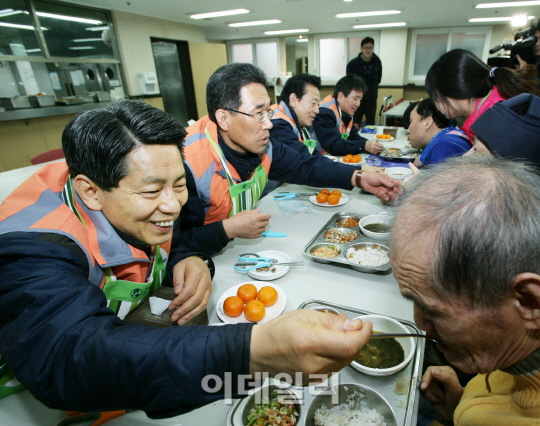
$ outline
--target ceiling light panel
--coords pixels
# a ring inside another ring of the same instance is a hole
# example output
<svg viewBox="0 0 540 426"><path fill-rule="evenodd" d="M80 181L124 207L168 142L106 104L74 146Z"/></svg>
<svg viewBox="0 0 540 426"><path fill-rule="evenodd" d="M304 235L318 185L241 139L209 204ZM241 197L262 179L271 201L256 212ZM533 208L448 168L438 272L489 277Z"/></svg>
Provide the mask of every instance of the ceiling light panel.
<svg viewBox="0 0 540 426"><path fill-rule="evenodd" d="M252 26L265 25L281 23L281 20L280 20L274 19L276 20L264 20L260 21L242 22L229 24L230 27L239 27Z"/></svg>
<svg viewBox="0 0 540 426"><path fill-rule="evenodd" d="M406 22L397 22L395 23L391 23L371 24L359 25L355 25L352 27L358 29L361 28L368 28L387 27L395 27L406 26Z"/></svg>
<svg viewBox="0 0 540 426"><path fill-rule="evenodd" d="M271 31L267 31L263 33L267 35L287 34L292 34L309 32L309 29L294 29L292 30L285 30Z"/></svg>
<svg viewBox="0 0 540 426"><path fill-rule="evenodd" d="M203 19L217 17L229 16L233 15L249 13L249 9L237 9L233 10L230 10L214 12L205 13L197 14L190 15L190 18L195 19Z"/></svg>
<svg viewBox="0 0 540 426"><path fill-rule="evenodd" d="M533 1L518 1L512 2L490 3L484 3L478 4L477 3L476 8L493 8L510 7L531 6L540 5L540 1L536 0Z"/></svg>
<svg viewBox="0 0 540 426"><path fill-rule="evenodd" d="M339 18L349 18L358 17L375 16L388 15L399 14L402 12L399 10L389 10L385 11L373 11L363 12L345 13L337 14L336 17Z"/></svg>

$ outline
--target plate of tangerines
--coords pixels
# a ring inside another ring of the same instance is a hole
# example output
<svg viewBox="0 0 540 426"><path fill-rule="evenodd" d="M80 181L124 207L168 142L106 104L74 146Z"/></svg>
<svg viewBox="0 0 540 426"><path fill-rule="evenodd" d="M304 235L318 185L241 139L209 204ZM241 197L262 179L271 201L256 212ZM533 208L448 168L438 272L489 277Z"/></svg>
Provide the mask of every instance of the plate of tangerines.
<svg viewBox="0 0 540 426"><path fill-rule="evenodd" d="M342 191L336 190L331 191L328 189L322 189L316 196L314 195L310 196L310 201L314 204L319 206L328 207L340 206L348 202L348 196L340 192Z"/></svg>
<svg viewBox="0 0 540 426"><path fill-rule="evenodd" d="M259 323L264 323L276 317L282 313L286 305L286 296L282 289L276 285L264 282L253 281L239 284L230 288L223 293L217 303L216 311L218 316L223 322L233 324L254 322Z"/></svg>

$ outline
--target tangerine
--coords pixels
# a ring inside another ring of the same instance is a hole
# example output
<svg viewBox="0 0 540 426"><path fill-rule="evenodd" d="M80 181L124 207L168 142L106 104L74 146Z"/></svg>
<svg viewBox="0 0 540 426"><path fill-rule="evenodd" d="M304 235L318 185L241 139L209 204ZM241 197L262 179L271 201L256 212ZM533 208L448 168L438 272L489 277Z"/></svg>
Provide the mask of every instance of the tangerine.
<svg viewBox="0 0 540 426"><path fill-rule="evenodd" d="M245 306L244 311L245 318L252 322L257 322L262 320L265 316L265 306L261 301L257 300L253 300L248 302Z"/></svg>
<svg viewBox="0 0 540 426"><path fill-rule="evenodd" d="M243 301L245 303L249 302L251 300L255 300L256 298L257 292L257 288L252 284L245 284L238 288L237 292L237 296L240 297Z"/></svg>
<svg viewBox="0 0 540 426"><path fill-rule="evenodd" d="M337 194L333 194L329 196L327 202L331 205L337 205L340 199L340 196L336 195Z"/></svg>
<svg viewBox="0 0 540 426"><path fill-rule="evenodd" d="M228 316L233 317L237 317L241 315L244 308L244 302L240 297L236 296L231 296L224 300L223 307L224 313Z"/></svg>
<svg viewBox="0 0 540 426"><path fill-rule="evenodd" d="M338 195L340 198L342 194L341 191L337 190L333 190L331 193L331 195Z"/></svg>
<svg viewBox="0 0 540 426"><path fill-rule="evenodd" d="M319 193L319 194L323 194L330 195L330 191L327 189L322 189Z"/></svg>
<svg viewBox="0 0 540 426"><path fill-rule="evenodd" d="M257 294L257 299L260 301L267 307L274 305L277 301L278 297L278 294L274 287L269 286L265 286L261 288Z"/></svg>
<svg viewBox="0 0 540 426"><path fill-rule="evenodd" d="M319 193L316 197L317 202L320 203L326 203L327 201L328 195L326 194Z"/></svg>
<svg viewBox="0 0 540 426"><path fill-rule="evenodd" d="M343 159L343 162L346 163L350 163L351 161L351 159L347 156L346 155Z"/></svg>

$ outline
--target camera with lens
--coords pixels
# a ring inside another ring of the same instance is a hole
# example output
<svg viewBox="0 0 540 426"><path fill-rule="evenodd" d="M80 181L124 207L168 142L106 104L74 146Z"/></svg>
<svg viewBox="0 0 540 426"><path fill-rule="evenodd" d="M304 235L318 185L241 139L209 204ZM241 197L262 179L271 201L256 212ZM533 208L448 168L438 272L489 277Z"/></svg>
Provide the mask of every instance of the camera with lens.
<svg viewBox="0 0 540 426"><path fill-rule="evenodd" d="M532 27L514 34L514 42L503 44L496 46L489 51L490 55L502 49L506 50L510 50L510 56L500 56L487 59L490 66L500 66L512 68L519 68L520 64L516 56L518 55L524 61L529 64L536 64L536 58L534 52L534 47L539 39L534 35L535 31L535 27Z"/></svg>

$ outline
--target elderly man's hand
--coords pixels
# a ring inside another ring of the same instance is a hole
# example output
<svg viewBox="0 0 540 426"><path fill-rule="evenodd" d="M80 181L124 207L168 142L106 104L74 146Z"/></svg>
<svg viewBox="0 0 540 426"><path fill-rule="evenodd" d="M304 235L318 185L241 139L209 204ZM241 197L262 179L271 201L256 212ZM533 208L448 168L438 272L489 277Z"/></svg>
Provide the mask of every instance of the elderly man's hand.
<svg viewBox="0 0 540 426"><path fill-rule="evenodd" d="M257 325L252 330L250 350L250 373L261 372L268 372L271 376L280 373L287 373L293 377L296 372L303 373L304 384L310 374L327 374L339 371L358 356L363 346L370 340L372 324L368 322L363 324L361 320L350 320L344 315L338 315L318 312L313 310L298 310L289 312L263 324Z"/></svg>
<svg viewBox="0 0 540 426"><path fill-rule="evenodd" d="M382 151L383 147L383 145L375 140L367 140L365 146L365 150L373 154L378 154Z"/></svg>
<svg viewBox="0 0 540 426"><path fill-rule="evenodd" d="M261 213L259 208L254 208L256 209L243 211L236 214L231 217L226 219L222 222L226 233L229 238L233 238L237 237L241 238L252 239L261 237L267 226L268 226L271 215L267 214Z"/></svg>
<svg viewBox="0 0 540 426"><path fill-rule="evenodd" d="M401 184L399 181L386 175L379 173L367 173L363 172L360 183L362 188L375 195L384 203L385 203L391 200L396 200L401 192L400 188Z"/></svg>
<svg viewBox="0 0 540 426"><path fill-rule="evenodd" d="M463 389L454 370L448 366L440 366L436 367L428 367L422 378L420 386L420 390L423 395L441 417L446 421L453 422L454 413L463 394Z"/></svg>
<svg viewBox="0 0 540 426"><path fill-rule="evenodd" d="M207 265L201 257L191 256L177 263L173 269L173 285L176 296L170 304L168 309L174 311L171 317L172 321L178 321L179 326L189 320L205 309L208 304L209 298L212 290L211 275Z"/></svg>

